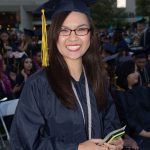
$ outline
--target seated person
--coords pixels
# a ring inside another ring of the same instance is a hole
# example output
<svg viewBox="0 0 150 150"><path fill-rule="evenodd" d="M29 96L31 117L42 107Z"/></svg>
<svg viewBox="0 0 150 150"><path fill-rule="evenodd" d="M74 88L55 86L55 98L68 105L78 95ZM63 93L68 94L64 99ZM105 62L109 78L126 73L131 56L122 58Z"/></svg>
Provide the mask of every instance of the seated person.
<svg viewBox="0 0 150 150"><path fill-rule="evenodd" d="M149 102L150 96L150 88L142 86L137 86L139 74L137 71L137 67L133 61L127 61L120 65L120 66L117 70L117 84L119 87L117 91L116 89L116 102L120 117L122 124L126 124L129 132L136 141L137 139L138 145L139 143L140 150L148 150L150 146L150 100Z"/></svg>

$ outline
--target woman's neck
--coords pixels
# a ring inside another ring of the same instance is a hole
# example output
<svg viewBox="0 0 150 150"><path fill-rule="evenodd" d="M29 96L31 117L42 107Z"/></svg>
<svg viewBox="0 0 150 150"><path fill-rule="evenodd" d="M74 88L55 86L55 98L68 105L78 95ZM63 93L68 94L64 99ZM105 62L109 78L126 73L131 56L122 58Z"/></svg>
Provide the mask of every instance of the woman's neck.
<svg viewBox="0 0 150 150"><path fill-rule="evenodd" d="M29 75L31 71L26 69L24 69L24 72L28 75Z"/></svg>
<svg viewBox="0 0 150 150"><path fill-rule="evenodd" d="M82 60L73 60L71 61L67 62L69 61L66 62L68 66L69 70L70 73L73 78L77 81L79 81L82 71L82 66L83 68L82 64Z"/></svg>

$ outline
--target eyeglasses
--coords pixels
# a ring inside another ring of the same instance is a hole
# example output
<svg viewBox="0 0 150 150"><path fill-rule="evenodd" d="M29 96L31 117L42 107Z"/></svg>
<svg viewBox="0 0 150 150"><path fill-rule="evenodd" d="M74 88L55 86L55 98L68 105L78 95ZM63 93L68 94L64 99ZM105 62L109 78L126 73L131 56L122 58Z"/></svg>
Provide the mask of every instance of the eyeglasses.
<svg viewBox="0 0 150 150"><path fill-rule="evenodd" d="M84 28L86 27L82 28L84 27L80 28L82 27L72 30L68 28L63 28L60 30L59 35L64 36L69 36L70 35L73 30L77 36L83 36L88 34L91 29L89 28Z"/></svg>

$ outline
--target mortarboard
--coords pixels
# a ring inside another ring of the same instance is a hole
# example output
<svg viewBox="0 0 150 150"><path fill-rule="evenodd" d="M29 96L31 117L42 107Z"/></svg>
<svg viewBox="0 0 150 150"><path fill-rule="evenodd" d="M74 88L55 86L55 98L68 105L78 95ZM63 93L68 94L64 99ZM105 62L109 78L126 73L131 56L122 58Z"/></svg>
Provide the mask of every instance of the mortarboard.
<svg viewBox="0 0 150 150"><path fill-rule="evenodd" d="M61 12L68 11L76 11L84 13L88 15L90 15L90 10L88 6L90 6L88 5L95 2L95 0L60 0L56 6L54 11L53 15L57 14Z"/></svg>
<svg viewBox="0 0 150 150"><path fill-rule="evenodd" d="M118 53L108 56L106 56L103 60L103 62L105 62L109 64L114 64L115 63L117 58L118 58Z"/></svg>
<svg viewBox="0 0 150 150"><path fill-rule="evenodd" d="M24 34L30 37L33 37L34 35L34 31L33 30L27 29L25 27L24 31Z"/></svg>
<svg viewBox="0 0 150 150"><path fill-rule="evenodd" d="M146 20L144 17L140 17L142 18L138 18L136 21L136 24L143 24L147 21Z"/></svg>
<svg viewBox="0 0 150 150"><path fill-rule="evenodd" d="M145 50L141 49L132 51L133 52L132 56L135 58L147 58L147 52Z"/></svg>
<svg viewBox="0 0 150 150"><path fill-rule="evenodd" d="M50 18L56 14L66 11L77 11L82 12L86 14L90 15L90 11L89 6L97 1L95 0L50 0L48 1L41 6L35 10L35 14L39 14L43 8L45 11L46 17Z"/></svg>
<svg viewBox="0 0 150 150"><path fill-rule="evenodd" d="M46 23L45 12L47 11L46 9L47 7L51 16L52 17L53 17L57 14L62 13L60 12L74 11L81 12L88 15L89 17L90 15L90 11L89 7L91 3L92 4L96 2L96 0L49 0L47 3L47 5L44 4L42 8L41 6L42 12L42 64L43 66L47 66L49 65L48 62L48 51L47 38ZM45 8L43 7L46 6Z"/></svg>

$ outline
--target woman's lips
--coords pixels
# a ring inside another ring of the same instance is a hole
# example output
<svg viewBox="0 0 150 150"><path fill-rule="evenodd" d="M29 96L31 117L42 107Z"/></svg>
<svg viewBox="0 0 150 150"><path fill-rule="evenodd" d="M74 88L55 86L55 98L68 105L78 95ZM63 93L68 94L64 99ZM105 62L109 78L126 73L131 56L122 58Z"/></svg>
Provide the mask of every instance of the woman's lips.
<svg viewBox="0 0 150 150"><path fill-rule="evenodd" d="M65 47L70 51L75 51L79 50L81 46L79 45L69 45Z"/></svg>

